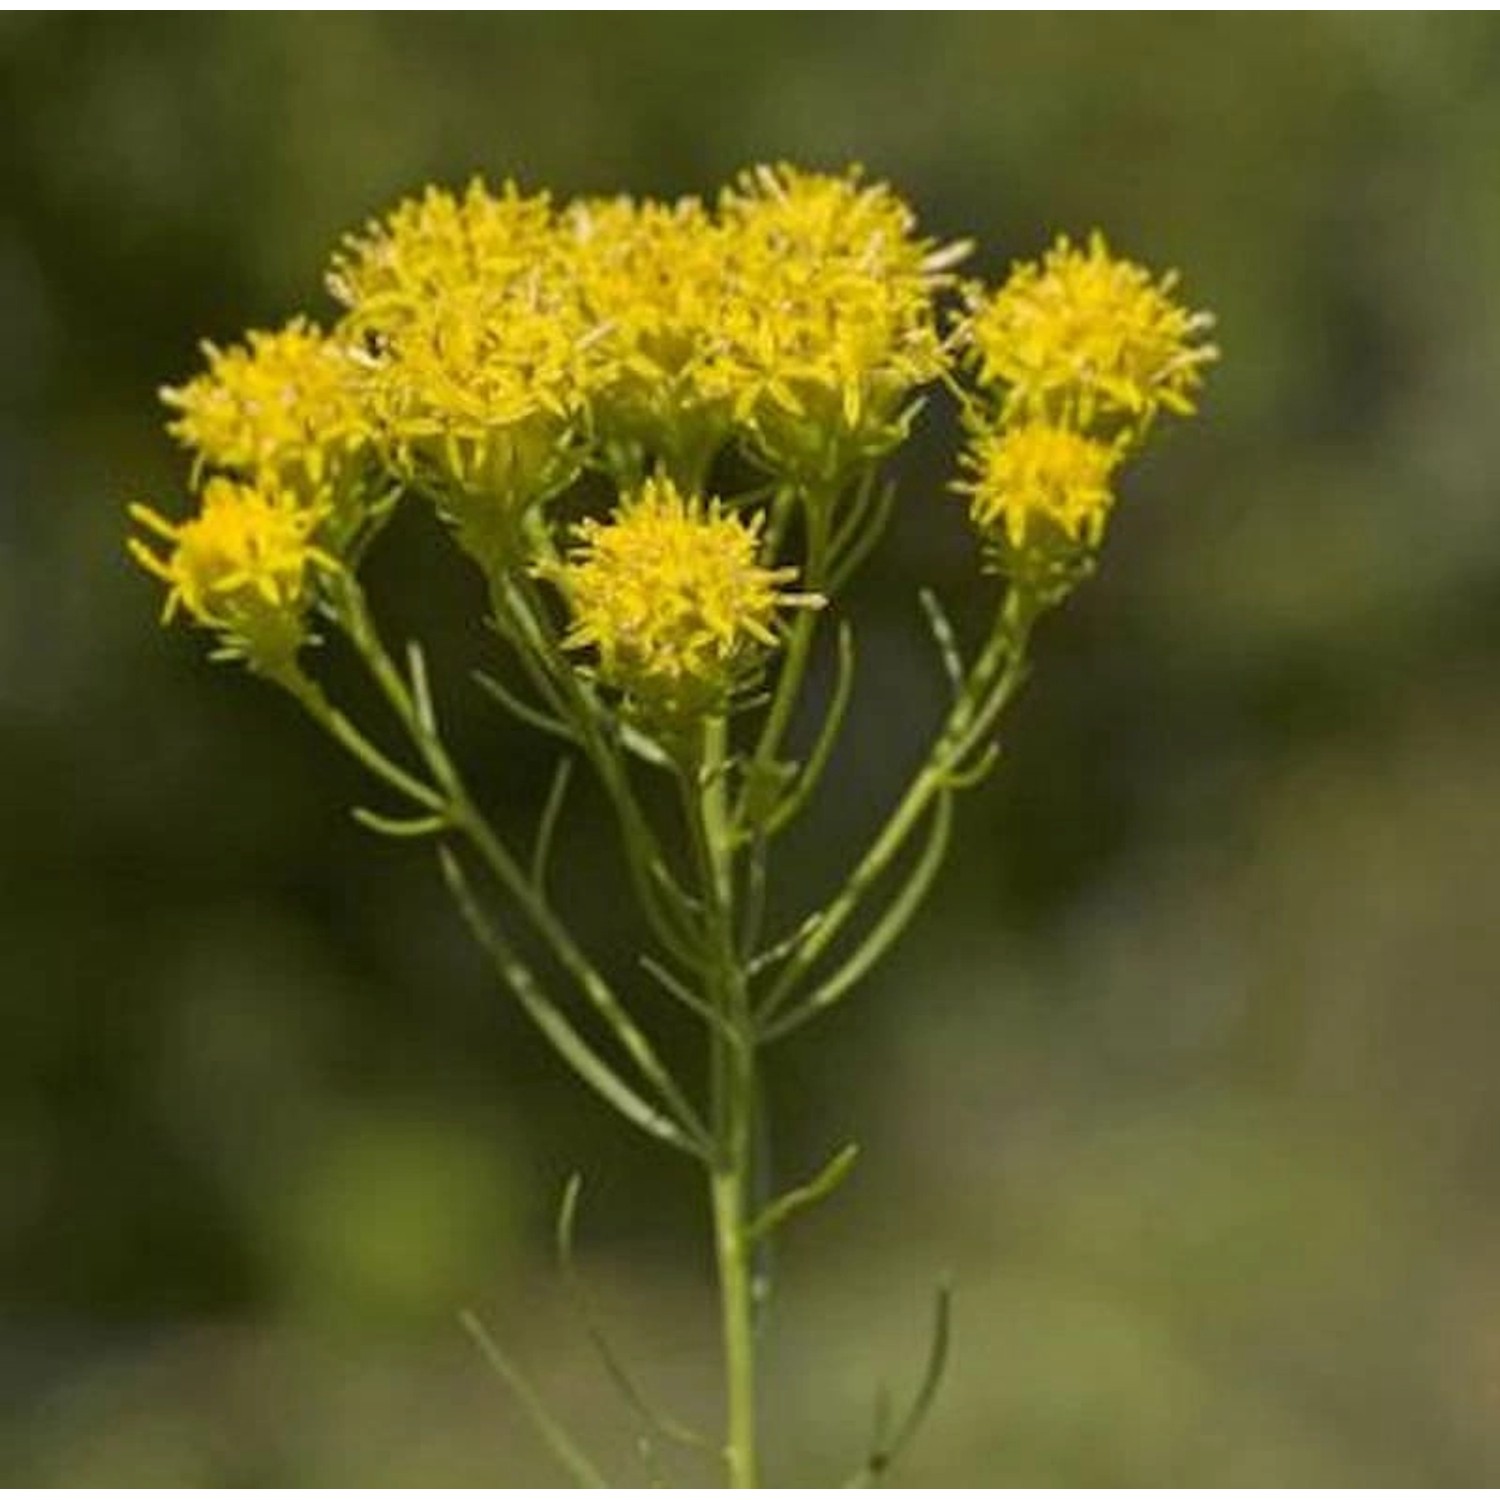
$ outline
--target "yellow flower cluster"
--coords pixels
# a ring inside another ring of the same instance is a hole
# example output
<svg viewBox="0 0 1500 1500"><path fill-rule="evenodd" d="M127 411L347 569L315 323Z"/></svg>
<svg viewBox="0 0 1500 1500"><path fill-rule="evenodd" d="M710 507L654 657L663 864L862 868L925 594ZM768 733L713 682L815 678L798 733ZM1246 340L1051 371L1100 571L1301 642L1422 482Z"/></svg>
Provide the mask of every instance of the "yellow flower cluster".
<svg viewBox="0 0 1500 1500"><path fill-rule="evenodd" d="M244 345L222 349L205 342L206 371L181 387L162 389L162 400L180 413L168 430L195 453L198 465L286 483L308 482L318 488L343 461L366 450L375 435L361 395L359 366L344 343L326 337L308 320L298 317L276 332L251 332Z"/></svg>
<svg viewBox="0 0 1500 1500"><path fill-rule="evenodd" d="M477 181L461 197L433 188L347 240L329 275L330 289L347 309L341 335L367 352L366 402L392 465L402 477L437 491L463 521L467 502L478 496L491 505L532 500L569 472L566 453L593 365L584 315L564 276L554 212L546 195L527 196L511 185L494 195Z"/></svg>
<svg viewBox="0 0 1500 1500"><path fill-rule="evenodd" d="M272 483L245 484L217 475L206 482L197 516L175 525L144 505L131 506L132 519L172 547L162 556L140 539L130 538L129 549L139 563L169 586L163 619L170 620L181 606L197 622L221 632L228 655L243 656L262 668L287 661L306 638L303 620L311 577L316 569L336 570L338 563L310 539L325 512Z"/></svg>
<svg viewBox="0 0 1500 1500"><path fill-rule="evenodd" d="M728 406L706 387L702 375L726 316L728 249L726 233L696 198L670 204L621 198L581 201L569 206L560 220L569 264L592 334L590 342L596 357L588 410L591 429L602 450L606 466L627 477L653 453L684 477L694 478L729 434Z"/></svg>
<svg viewBox="0 0 1500 1500"><path fill-rule="evenodd" d="M584 200L558 208L547 195L474 183L459 195L432 187L344 240L327 279L344 315L327 337L304 318L225 350L206 345L206 370L163 396L177 414L171 428L204 468L333 500L332 549L341 552L360 527L349 483L372 454L402 485L429 493L456 528L459 541L490 573L527 561L526 516L592 463L630 487L659 465L696 489L714 456L731 439L786 478L826 482L899 441L914 391L943 369L934 302L955 256L918 238L912 213L886 186L865 184L856 171L830 176L781 167L745 174L711 210L698 201Z"/></svg>
<svg viewBox="0 0 1500 1500"><path fill-rule="evenodd" d="M197 516L176 525L141 507L135 518L175 549L164 555L133 542L134 555L170 585L169 606L223 633L232 649L301 640L317 574L351 562L401 489L428 494L491 579L553 553L542 504L591 469L634 496L607 526L585 526L581 551L559 574L576 609L572 644L596 647L602 675L631 696L650 690L673 702L733 684L731 666L768 642L783 573L757 563L758 529L699 501L715 458L730 443L808 503L834 499L861 470L903 440L923 388L946 375L953 348L961 348L978 385L962 489L997 566L1019 577L1027 556L1066 570L1097 547L1111 506L1114 471L1161 411L1187 413L1215 350L1203 337L1212 320L1175 302L1174 282L1114 256L1097 233L1081 248L1064 239L992 293L970 290L965 314L945 336L937 307L968 247L923 239L911 210L891 189L852 170L824 175L781 165L748 170L710 202L588 198L561 205L513 185L425 191L343 240L327 279L343 313L328 333L301 316L226 349L206 344L203 372L161 395L174 414L169 430L194 454L194 485L206 482Z"/></svg>
<svg viewBox="0 0 1500 1500"><path fill-rule="evenodd" d="M1038 525L1056 527L1071 541L1095 547L1101 538L1110 506L1112 475L1122 456L1121 448L1039 420L985 430L976 435L973 458L977 476L972 487L971 517L984 533L1003 536L1008 547L1019 552L1033 539Z"/></svg>
<svg viewBox="0 0 1500 1500"><path fill-rule="evenodd" d="M1114 256L1097 231L1082 250L1062 236L1038 263L1020 263L994 293L973 292L963 333L981 392L960 490L971 497L971 517L989 545L993 564L1042 588L1066 588L1100 543L1114 499L1112 477L1121 460L1146 437L1159 411L1189 415L1205 368L1219 352L1202 338L1213 324L1210 314L1189 311L1174 300L1175 272L1155 280L1145 268Z"/></svg>
<svg viewBox="0 0 1500 1500"><path fill-rule="evenodd" d="M731 292L703 380L708 389L724 396L767 464L813 481L834 479L852 464L878 456L903 439L912 393L941 374L945 361L933 302L968 245L937 246L918 237L912 210L884 185L864 186L857 171L841 177L811 176L783 166L755 168L724 194L719 211L732 245Z"/></svg>
<svg viewBox="0 0 1500 1500"><path fill-rule="evenodd" d="M748 522L723 510L719 502L684 495L670 479L651 479L606 522L586 520L575 529L578 544L566 561L548 571L565 594L572 624L564 645L594 650L600 680L621 693L629 709L665 727L688 721L719 706L753 669L759 651L776 643L775 621L778 608L821 603L815 596L785 592L781 586L795 577L795 568L766 568L758 562L760 516Z"/></svg>
<svg viewBox="0 0 1500 1500"><path fill-rule="evenodd" d="M600 441L619 472L662 458L692 479L731 432L775 469L813 478L900 440L905 402L943 368L934 301L957 254L918 239L913 214L886 186L865 186L856 171L835 177L782 167L749 173L723 194L715 212L690 198L673 203L585 200L555 211L547 198L473 185L461 199L434 189L347 242L329 281L373 355L370 387L381 425L405 461L426 457L466 484L501 481L523 502L547 486L539 462L576 442Z"/></svg>
<svg viewBox="0 0 1500 1500"><path fill-rule="evenodd" d="M1145 268L1112 255L1102 234L1094 232L1083 250L1062 236L1038 263L1016 265L1005 285L975 308L969 330L983 385L1003 388L1007 405L1064 424L1088 428L1106 420L1122 423L1139 433L1161 409L1188 416L1206 364L1217 358L1217 348L1200 340L1214 322L1209 314L1190 311L1173 300L1175 272L1154 280Z"/></svg>

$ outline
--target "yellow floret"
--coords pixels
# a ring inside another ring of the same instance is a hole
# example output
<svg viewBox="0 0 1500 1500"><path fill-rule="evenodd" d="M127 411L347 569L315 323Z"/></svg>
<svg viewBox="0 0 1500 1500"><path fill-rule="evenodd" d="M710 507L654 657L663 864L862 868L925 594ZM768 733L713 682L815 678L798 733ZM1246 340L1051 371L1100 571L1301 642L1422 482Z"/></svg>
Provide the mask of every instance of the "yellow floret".
<svg viewBox="0 0 1500 1500"><path fill-rule="evenodd" d="M1072 430L1038 421L981 433L965 459L973 475L958 487L971 496L971 517L982 534L1013 552L1034 544L1049 545L1061 540L1085 548L1099 545L1113 502L1112 477L1123 454L1119 446L1087 437Z"/></svg>
<svg viewBox="0 0 1500 1500"><path fill-rule="evenodd" d="M729 283L725 233L695 198L666 203L621 198L575 202L563 215L562 228L578 292L592 329L589 336L602 373L592 401L593 426L602 442L629 445L681 461L686 468L701 467L722 440L727 423L727 403L700 389L697 375L723 340Z"/></svg>
<svg viewBox="0 0 1500 1500"><path fill-rule="evenodd" d="M677 721L719 708L764 648L773 646L778 608L822 602L781 589L796 570L763 568L758 561L760 518L747 522L723 510L718 502L683 495L669 479L651 479L606 522L584 521L576 530L579 545L555 574L566 596L572 623L565 645L595 651L601 680L622 692L631 708L654 720Z"/></svg>
<svg viewBox="0 0 1500 1500"><path fill-rule="evenodd" d="M857 168L842 175L807 174L785 165L748 171L721 199L720 217L727 233L731 295L720 342L707 359L700 382L706 391L726 398L751 435L752 444L771 465L809 478L892 447L904 433L904 416L912 394L942 372L945 355L935 320L934 299L967 246L940 247L918 237L912 210L884 184L865 185Z"/></svg>
<svg viewBox="0 0 1500 1500"><path fill-rule="evenodd" d="M346 328L368 351L370 398L394 462L407 474L512 507L528 503L551 484L593 371L587 325L546 195L528 196L509 184L497 194L476 181L461 198L435 189L400 205L383 221L348 239L329 276L330 287L349 309Z"/></svg>
<svg viewBox="0 0 1500 1500"><path fill-rule="evenodd" d="M141 526L171 545L169 552L156 552L141 539L131 538L128 544L134 559L169 586L162 619L169 621L181 607L199 624L220 631L231 654L246 655L263 662L294 652L306 637L304 619L314 570L336 571L338 563L310 540L327 509L306 506L288 491L214 477L204 487L198 515L175 524L145 505L131 506L130 515Z"/></svg>
<svg viewBox="0 0 1500 1500"><path fill-rule="evenodd" d="M1190 414L1205 365L1217 358L1218 349L1203 340L1213 321L1209 314L1191 311L1174 300L1175 272L1155 280L1145 268L1112 255L1102 234L1095 232L1084 249L1061 236L1040 262L1018 264L996 292L979 300L967 326L981 384L1002 388L1007 413L1025 413L1088 427L1101 418L1117 422L1137 437L1159 410Z"/></svg>
<svg viewBox="0 0 1500 1500"><path fill-rule="evenodd" d="M250 332L244 344L223 349L204 344L208 370L182 386L163 389L162 400L181 414L168 427L206 466L282 480L304 478L319 486L341 459L365 449L374 433L360 393L360 369L351 352L304 318L295 318L277 332Z"/></svg>
<svg viewBox="0 0 1500 1500"><path fill-rule="evenodd" d="M461 196L430 186L419 197L404 200L382 220L369 222L363 233L347 235L328 276L330 290L344 306L374 314L398 316L422 295L441 295L456 285L483 282L498 286L524 277L547 256L553 235L554 214L548 194L527 195L509 181L496 193L476 178Z"/></svg>

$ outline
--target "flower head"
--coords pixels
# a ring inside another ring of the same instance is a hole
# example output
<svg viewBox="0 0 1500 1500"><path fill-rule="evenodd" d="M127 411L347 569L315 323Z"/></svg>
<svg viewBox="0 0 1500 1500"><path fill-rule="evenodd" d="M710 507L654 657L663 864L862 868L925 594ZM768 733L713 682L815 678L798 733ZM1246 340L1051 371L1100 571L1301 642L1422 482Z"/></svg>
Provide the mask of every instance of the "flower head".
<svg viewBox="0 0 1500 1500"><path fill-rule="evenodd" d="M718 502L683 495L669 479L652 479L607 522L585 521L577 527L578 547L554 573L565 594L573 623L565 645L596 651L600 679L621 692L632 709L655 722L676 723L717 709L752 669L760 651L774 644L777 608L822 602L781 589L796 570L767 568L758 563L759 525L723 511Z"/></svg>
<svg viewBox="0 0 1500 1500"><path fill-rule="evenodd" d="M327 509L307 506L287 490L212 477L203 490L198 515L174 524L143 504L130 507L134 521L172 546L166 553L157 552L140 539L131 537L128 548L138 562L170 587L162 618L169 621L181 607L198 623L223 634L227 653L264 665L288 658L306 640L305 617L313 575L317 570L336 571L339 563L313 543L311 536Z"/></svg>
<svg viewBox="0 0 1500 1500"><path fill-rule="evenodd" d="M967 246L939 247L918 237L913 211L884 184L866 185L857 169L838 176L806 173L785 165L748 171L720 200L731 289L719 342L703 366L702 386L727 398L756 451L776 469L823 475L855 459L877 455L901 439L910 396L942 371L945 356L935 320L934 298Z"/></svg>
<svg viewBox="0 0 1500 1500"><path fill-rule="evenodd" d="M1002 558L1013 558L1029 550L1084 552L1099 545L1113 502L1112 477L1123 453L1119 445L1090 438L1070 429L1038 421L981 432L965 459L973 474L958 487L971 497L970 513L976 527Z"/></svg>
<svg viewBox="0 0 1500 1500"><path fill-rule="evenodd" d="M554 216L548 194L527 195L509 181L496 193L476 178L461 196L435 187L403 201L382 220L370 222L362 233L348 235L328 274L329 289L344 306L395 320L412 313L414 303L424 295L440 297L455 286L482 283L499 288L525 278L550 253Z"/></svg>
<svg viewBox="0 0 1500 1500"><path fill-rule="evenodd" d="M1175 272L1156 280L1141 266L1112 255L1102 234L1095 232L1083 249L1061 236L1040 262L1017 264L999 290L976 301L967 328L982 385L1002 387L1007 410L1086 427L1105 417L1137 436L1160 409L1188 415L1205 365L1217 358L1218 350L1202 338L1213 324L1210 314L1190 311L1174 300Z"/></svg>
<svg viewBox="0 0 1500 1500"><path fill-rule="evenodd" d="M699 388L697 377L722 338L728 289L725 233L696 198L667 203L620 198L572 203L562 216L562 231L601 375L592 402L594 428L603 441L638 442L646 451L674 455L684 450L711 449L724 436L724 403Z"/></svg>
<svg viewBox="0 0 1500 1500"><path fill-rule="evenodd" d="M275 332L252 331L244 343L223 349L205 342L206 371L179 387L164 388L161 399L180 414L169 426L171 433L196 453L199 463L247 476L320 486L343 460L363 451L373 439L373 429L360 392L358 364L348 349L299 316Z"/></svg>
<svg viewBox="0 0 1500 1500"><path fill-rule="evenodd" d="M592 368L585 320L556 232L555 215L546 195L526 196L511 184L495 194L476 180L461 198L436 189L402 204L383 221L348 239L329 276L330 289L349 309L345 327L368 351L370 399L398 468L453 491L515 508L533 501L552 484Z"/></svg>

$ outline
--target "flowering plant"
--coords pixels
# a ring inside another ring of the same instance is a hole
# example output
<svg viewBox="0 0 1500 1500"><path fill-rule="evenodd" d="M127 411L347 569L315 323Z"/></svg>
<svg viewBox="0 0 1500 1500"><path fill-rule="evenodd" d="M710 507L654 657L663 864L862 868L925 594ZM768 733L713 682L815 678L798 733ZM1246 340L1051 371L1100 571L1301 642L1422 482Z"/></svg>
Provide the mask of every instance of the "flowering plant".
<svg viewBox="0 0 1500 1500"><path fill-rule="evenodd" d="M1056 245L992 289L959 278L968 246L924 239L908 206L885 185L780 166L746 172L713 202L553 201L515 188L427 191L343 242L327 282L342 311L326 333L304 318L207 354L204 372L163 394L192 460L198 510L181 522L136 505L132 554L168 587L165 611L211 631L225 657L282 688L400 804L400 812L355 812L378 835L432 841L456 903L516 999L570 1068L628 1122L699 1163L706 1176L721 1297L728 1416L718 1448L735 1486L760 1481L755 1376L756 1256L782 1224L832 1191L854 1162L849 1148L804 1185L768 1193L757 1157L760 1073L774 1044L843 1000L900 936L940 871L958 798L991 768L997 724L1023 681L1034 626L1089 574L1103 544L1119 474L1163 413L1188 414L1210 360L1209 318L1177 303L1174 284L1114 255L1101 236ZM959 401L967 434L958 479L995 599L989 631L965 652L934 595L922 596L952 699L914 776L828 901L784 932L765 932L769 873L778 838L807 808L832 757L852 688L854 639L839 598L881 537L894 497L877 479L935 385ZM559 743L558 771L527 856L499 836L445 741L423 650L388 651L362 583L362 563L398 504L427 502L483 578L497 651L478 679L511 715ZM598 968L570 929L548 882L549 855L575 761L592 771L612 807L641 921L641 966L657 1000ZM348 640L392 715L385 743L331 699L315 670L321 631ZM906 1419L878 1433L858 1478L880 1477L916 1430L941 1374L948 1304L940 1297L932 1361ZM470 1328L577 1479L600 1475L481 1326ZM703 1087L668 1065L654 1037L660 1003L683 1006L703 1029ZM790 735L821 635L831 634L836 674L809 744ZM624 1388L658 1437L702 1441L649 1410L623 1375ZM652 777L675 789L670 818L646 792ZM559 1240L570 1248L577 1184L565 1196ZM609 503L575 522L567 514L601 492Z"/></svg>

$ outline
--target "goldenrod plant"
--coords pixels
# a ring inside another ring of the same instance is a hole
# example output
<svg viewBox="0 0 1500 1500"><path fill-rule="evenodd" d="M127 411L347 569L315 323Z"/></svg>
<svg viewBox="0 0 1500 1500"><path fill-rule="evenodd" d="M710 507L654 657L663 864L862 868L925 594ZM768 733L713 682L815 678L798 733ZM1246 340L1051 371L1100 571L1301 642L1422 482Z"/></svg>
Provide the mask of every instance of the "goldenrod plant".
<svg viewBox="0 0 1500 1500"><path fill-rule="evenodd" d="M137 505L131 553L167 586L165 618L184 617L216 638L217 653L286 691L369 775L389 803L355 815L378 836L431 842L452 897L505 985L566 1065L625 1120L702 1168L718 1274L726 1393L723 1434L705 1440L648 1407L612 1352L605 1359L656 1442L697 1442L719 1453L730 1484L754 1487L762 1476L755 1375L761 1252L787 1219L829 1195L854 1162L850 1148L804 1184L766 1188L759 1079L779 1043L846 999L898 939L940 873L960 798L992 768L997 727L1025 678L1033 629L1091 573L1105 538L1120 474L1163 416L1189 415L1209 362L1211 318L1178 302L1176 284L1116 255L1098 233L1015 266L997 289L962 280L968 246L925 239L907 203L857 170L828 175L777 165L747 171L711 202L555 201L516 187L427 190L343 241L327 278L339 311L325 331L302 316L226 350L206 345L203 372L163 394L191 460L196 509L181 521ZM917 770L822 905L778 932L765 927L777 841L811 804L833 756L851 693L856 641L840 598L881 538L895 498L879 474L935 392L958 402L966 440L951 487L966 500L992 623L966 648L930 591L921 596L951 697ZM429 505L483 581L494 650L474 676L504 710L557 745L557 773L529 850L501 837L486 815L483 788L452 756L421 645L390 649L364 584L364 560L398 505ZM640 921L639 970L605 973L572 930L548 861L574 765L595 777L611 808ZM854 1478L879 1480L912 1436L937 1387L948 1337L946 1295L940 1297L931 1359L906 1416L885 1422ZM477 1319L468 1327L578 1481L602 1483L599 1471ZM358 721L319 681L320 646L335 632L349 643L388 712L375 728ZM666 1006L681 1006L701 1030L702 1067L670 1066L658 1038ZM823 651L835 667L807 736L809 667ZM558 1232L569 1274L577 1182L566 1193Z"/></svg>

